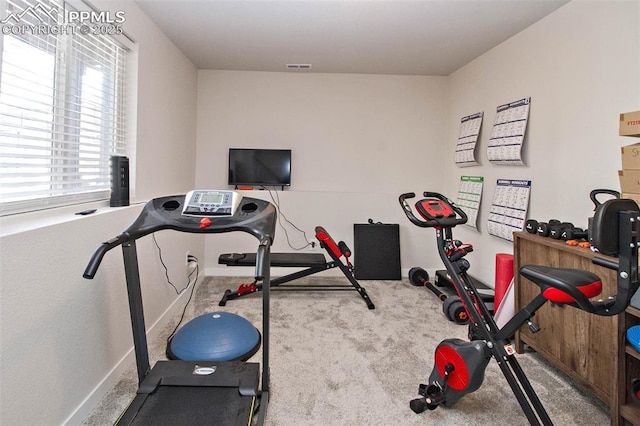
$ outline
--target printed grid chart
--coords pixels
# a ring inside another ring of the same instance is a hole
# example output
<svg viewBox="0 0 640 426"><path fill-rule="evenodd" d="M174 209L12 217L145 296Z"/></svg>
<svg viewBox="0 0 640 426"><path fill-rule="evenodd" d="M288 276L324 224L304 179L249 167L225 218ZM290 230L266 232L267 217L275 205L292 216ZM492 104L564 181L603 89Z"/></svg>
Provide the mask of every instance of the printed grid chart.
<svg viewBox="0 0 640 426"><path fill-rule="evenodd" d="M481 202L484 177L474 176L461 176L459 189L456 204L467 214L468 218L466 225L477 229L477 220L479 208Z"/></svg>
<svg viewBox="0 0 640 426"><path fill-rule="evenodd" d="M501 165L523 165L522 154L522 148L528 120L531 98L527 97L517 101L507 104L498 107L487 150L487 156L490 162Z"/></svg>
<svg viewBox="0 0 640 426"><path fill-rule="evenodd" d="M531 186L531 181L521 180L516 180L498 179L496 188L488 219L488 233L506 240L513 241L513 232L522 231L526 220Z"/></svg>
<svg viewBox="0 0 640 426"><path fill-rule="evenodd" d="M477 165L478 161L475 157L475 149L478 140L483 118L483 112L478 113L461 118L460 130L455 153L455 162L458 167L467 167Z"/></svg>

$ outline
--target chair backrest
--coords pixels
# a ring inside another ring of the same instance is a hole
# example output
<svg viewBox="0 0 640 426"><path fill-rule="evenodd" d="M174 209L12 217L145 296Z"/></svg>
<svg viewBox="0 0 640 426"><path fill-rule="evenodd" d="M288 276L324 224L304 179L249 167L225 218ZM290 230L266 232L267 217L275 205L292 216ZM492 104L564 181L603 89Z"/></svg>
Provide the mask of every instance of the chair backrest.
<svg viewBox="0 0 640 426"><path fill-rule="evenodd" d="M618 256L620 249L619 247L620 239L619 231L620 227L620 217L619 213L623 211L633 211L640 212L640 208L634 200L628 199L610 199L599 205L596 210L590 226L591 240L592 244L597 248L600 253L611 256Z"/></svg>
<svg viewBox="0 0 640 426"><path fill-rule="evenodd" d="M638 275L638 254L640 243L640 209L635 201L628 199L611 199L597 207L590 228L592 242L601 254L618 257L617 262L613 262L600 256L596 256L591 260L597 264L617 271L617 294L593 303L590 309L584 309L598 315L616 315L626 309L639 286Z"/></svg>

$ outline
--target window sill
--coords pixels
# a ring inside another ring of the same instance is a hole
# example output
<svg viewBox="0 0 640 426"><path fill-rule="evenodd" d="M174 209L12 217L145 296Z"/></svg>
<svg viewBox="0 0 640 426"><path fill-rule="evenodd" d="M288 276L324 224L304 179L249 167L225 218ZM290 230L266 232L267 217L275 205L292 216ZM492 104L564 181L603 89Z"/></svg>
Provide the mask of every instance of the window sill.
<svg viewBox="0 0 640 426"><path fill-rule="evenodd" d="M73 221L98 216L120 210L140 207L145 202L142 202L123 207L109 207L109 201L98 201L88 203L17 214L0 217L0 237L26 232ZM76 213L95 209L95 212L85 215L81 215Z"/></svg>

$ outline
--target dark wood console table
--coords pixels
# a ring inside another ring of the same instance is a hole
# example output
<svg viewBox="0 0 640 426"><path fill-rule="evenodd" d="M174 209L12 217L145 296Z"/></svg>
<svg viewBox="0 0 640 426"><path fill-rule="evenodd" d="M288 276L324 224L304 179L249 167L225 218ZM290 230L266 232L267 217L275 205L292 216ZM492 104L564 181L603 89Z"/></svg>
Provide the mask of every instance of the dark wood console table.
<svg viewBox="0 0 640 426"><path fill-rule="evenodd" d="M547 303L534 316L533 320L542 330L534 334L525 326L516 333L516 351L522 354L525 343L559 369L584 386L600 399L611 407L611 424L624 426L624 419L635 425L640 425L640 403L634 402L631 393L631 379L640 377L640 354L626 343L625 331L629 326L640 323L640 310L631 307L621 315L610 317L596 316L569 306ZM518 274L519 267L528 264L585 269L598 275L603 283L602 297L616 294L616 272L591 263L595 253L588 249L568 246L562 241L523 232L514 233L515 305L516 312L539 293L538 287Z"/></svg>

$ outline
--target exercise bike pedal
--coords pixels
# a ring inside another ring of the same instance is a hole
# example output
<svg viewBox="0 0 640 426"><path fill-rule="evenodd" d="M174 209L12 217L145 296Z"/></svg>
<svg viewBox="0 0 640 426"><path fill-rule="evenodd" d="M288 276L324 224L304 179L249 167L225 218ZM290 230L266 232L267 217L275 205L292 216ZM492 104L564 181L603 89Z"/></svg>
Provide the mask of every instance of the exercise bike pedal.
<svg viewBox="0 0 640 426"><path fill-rule="evenodd" d="M414 412L419 414L425 410L425 409L434 410L438 407L438 405L444 401L444 395L441 391L440 387L435 385L421 384L420 383L418 392L422 397L410 401L410 407Z"/></svg>
<svg viewBox="0 0 640 426"><path fill-rule="evenodd" d="M418 387L418 395L423 396L427 396L427 394L425 394L425 392L427 389L427 385L423 383L419 383L421 384Z"/></svg>
<svg viewBox="0 0 640 426"><path fill-rule="evenodd" d="M471 322L469 323L468 334L468 339L469 341L482 340L486 339L486 335L482 333L479 326L478 325Z"/></svg>
<svg viewBox="0 0 640 426"><path fill-rule="evenodd" d="M433 382L435 383L430 385L425 388L424 400L429 410L434 410L441 404L446 403L447 397L444 388L437 382Z"/></svg>
<svg viewBox="0 0 640 426"><path fill-rule="evenodd" d="M416 398L418 399L411 400L410 403L410 407L411 409L414 413L419 414L425 411L428 407L428 406L425 401L424 398Z"/></svg>

